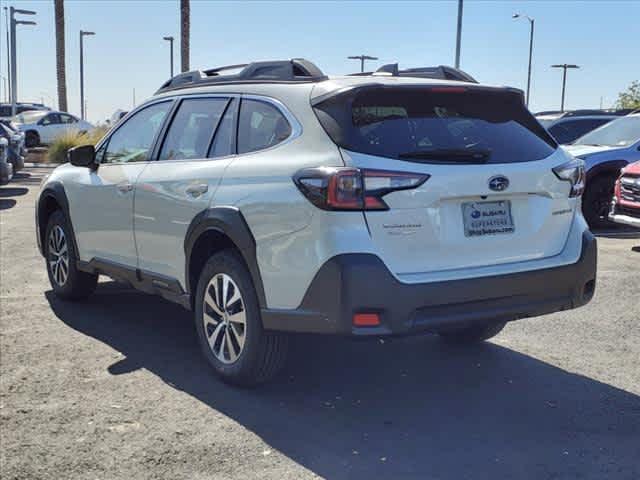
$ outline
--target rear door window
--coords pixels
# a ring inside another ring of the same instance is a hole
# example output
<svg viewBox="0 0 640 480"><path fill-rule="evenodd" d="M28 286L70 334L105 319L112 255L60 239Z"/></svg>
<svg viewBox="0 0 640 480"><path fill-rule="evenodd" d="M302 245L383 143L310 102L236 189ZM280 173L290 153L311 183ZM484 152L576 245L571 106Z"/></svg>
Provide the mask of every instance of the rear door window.
<svg viewBox="0 0 640 480"><path fill-rule="evenodd" d="M183 100L170 125L159 156L159 160L190 159L202 159L207 157L207 152L215 131L220 121L228 102L228 98L196 98Z"/></svg>
<svg viewBox="0 0 640 480"><path fill-rule="evenodd" d="M515 163L542 159L553 153L558 145L526 109L520 96L514 92L462 88L386 87L381 86L364 88L331 97L315 107L319 119L327 132L338 145L348 150L389 158L426 163L457 163L467 160L471 163Z"/></svg>
<svg viewBox="0 0 640 480"><path fill-rule="evenodd" d="M276 145L290 136L292 130L290 124L281 112L274 106L266 102L247 99L243 99L241 103L239 118L238 133L238 153L245 153L265 149Z"/></svg>
<svg viewBox="0 0 640 480"><path fill-rule="evenodd" d="M238 100L232 99L227 106L223 117L216 130L213 142L209 151L208 157L211 158L226 156L235 153L235 131L237 107Z"/></svg>

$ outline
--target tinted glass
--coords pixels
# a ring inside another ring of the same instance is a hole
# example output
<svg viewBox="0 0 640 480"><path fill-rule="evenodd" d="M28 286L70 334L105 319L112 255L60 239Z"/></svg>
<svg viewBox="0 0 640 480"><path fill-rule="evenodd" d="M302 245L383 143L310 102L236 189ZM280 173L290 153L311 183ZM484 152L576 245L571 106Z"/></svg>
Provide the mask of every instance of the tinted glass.
<svg viewBox="0 0 640 480"><path fill-rule="evenodd" d="M141 161L147 161L155 137L161 126L171 106L171 102L165 102L152 105L139 111L131 117L114 132L109 139L106 151L102 159L103 163L121 163Z"/></svg>
<svg viewBox="0 0 640 480"><path fill-rule="evenodd" d="M560 144L567 144L572 142L583 135L593 130L599 126L609 121L609 119L574 119L576 120L567 121L557 124L550 128L549 131Z"/></svg>
<svg viewBox="0 0 640 480"><path fill-rule="evenodd" d="M241 103L238 130L238 153L245 153L268 148L277 144L289 137L291 133L291 126L279 110L270 104L264 102L252 100L243 100Z"/></svg>
<svg viewBox="0 0 640 480"><path fill-rule="evenodd" d="M11 107L7 106L0 106L0 116L5 117L10 117L12 112Z"/></svg>
<svg viewBox="0 0 640 480"><path fill-rule="evenodd" d="M228 99L220 98L201 98L199 99L188 99L183 101L172 121L164 142L159 158L163 160L170 159L191 159L206 158L209 145L215 130L223 114Z"/></svg>
<svg viewBox="0 0 640 480"><path fill-rule="evenodd" d="M69 124L78 122L77 121L77 119L69 115L65 114L61 114L59 115L61 123Z"/></svg>
<svg viewBox="0 0 640 480"><path fill-rule="evenodd" d="M454 163L470 160L485 163L512 163L543 159L553 153L557 145L555 141L524 107L520 95L511 92L464 89L454 89L447 92L435 91L425 88L409 88L369 87L330 98L316 107L319 120L335 142L346 149L373 155L417 162Z"/></svg>
<svg viewBox="0 0 640 480"><path fill-rule="evenodd" d="M60 122L60 118L58 114L49 114L44 117L42 121L42 125L48 125L59 124Z"/></svg>
<svg viewBox="0 0 640 480"><path fill-rule="evenodd" d="M215 135L214 141L208 156L211 157L217 157L229 155L235 152L233 144L235 136L234 135L234 122L237 100L232 100L227 107L222 120L218 126Z"/></svg>
<svg viewBox="0 0 640 480"><path fill-rule="evenodd" d="M633 144L640 139L640 115L634 115L620 118L609 123L583 136L573 143L577 145L599 145L623 147Z"/></svg>

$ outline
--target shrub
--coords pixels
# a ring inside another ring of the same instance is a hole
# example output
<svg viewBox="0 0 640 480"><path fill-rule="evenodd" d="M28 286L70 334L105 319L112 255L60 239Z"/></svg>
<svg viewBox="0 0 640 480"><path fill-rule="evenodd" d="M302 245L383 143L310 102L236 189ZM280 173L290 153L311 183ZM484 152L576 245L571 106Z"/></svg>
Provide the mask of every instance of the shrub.
<svg viewBox="0 0 640 480"><path fill-rule="evenodd" d="M56 137L50 145L47 156L48 163L62 163L66 162L66 153L70 148L81 145L95 145L104 135L107 131L107 127L98 127L87 132L81 133L75 130L68 130Z"/></svg>

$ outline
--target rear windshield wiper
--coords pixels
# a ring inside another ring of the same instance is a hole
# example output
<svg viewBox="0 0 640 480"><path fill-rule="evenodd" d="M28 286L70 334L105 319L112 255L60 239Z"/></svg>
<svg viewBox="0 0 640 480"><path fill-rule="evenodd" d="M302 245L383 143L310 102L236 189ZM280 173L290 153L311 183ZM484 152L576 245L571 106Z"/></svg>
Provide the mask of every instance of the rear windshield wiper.
<svg viewBox="0 0 640 480"><path fill-rule="evenodd" d="M491 155L490 150L472 149L432 149L430 150L424 150L401 153L397 157L401 159L427 160L436 163L486 163Z"/></svg>

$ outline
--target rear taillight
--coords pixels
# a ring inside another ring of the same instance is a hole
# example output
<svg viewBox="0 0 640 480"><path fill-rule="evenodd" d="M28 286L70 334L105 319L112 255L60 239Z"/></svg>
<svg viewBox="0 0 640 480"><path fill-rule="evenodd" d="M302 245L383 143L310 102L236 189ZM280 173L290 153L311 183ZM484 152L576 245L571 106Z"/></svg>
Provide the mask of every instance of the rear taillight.
<svg viewBox="0 0 640 480"><path fill-rule="evenodd" d="M571 186L570 197L576 197L582 195L585 185L585 175L584 162L579 159L573 159L573 160L553 168L553 172L560 180L570 182Z"/></svg>
<svg viewBox="0 0 640 480"><path fill-rule="evenodd" d="M412 189L422 185L430 176L425 174L353 168L349 167L321 167L300 170L294 177L294 182L302 193L317 207L326 210L360 211L365 210L389 210L382 197L394 191Z"/></svg>

